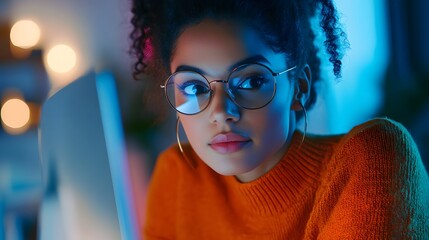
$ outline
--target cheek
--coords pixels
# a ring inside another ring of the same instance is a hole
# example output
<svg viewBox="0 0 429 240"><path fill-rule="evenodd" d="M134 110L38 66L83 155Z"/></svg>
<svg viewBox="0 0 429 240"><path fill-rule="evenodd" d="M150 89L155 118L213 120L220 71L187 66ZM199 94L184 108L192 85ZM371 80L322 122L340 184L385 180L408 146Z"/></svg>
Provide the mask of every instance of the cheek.
<svg viewBox="0 0 429 240"><path fill-rule="evenodd" d="M264 141L276 141L279 139L283 139L285 135L287 135L288 130L290 121L289 120L289 111L290 111L287 107L281 108L270 108L265 112L260 114L258 124L255 126L258 130L260 135L263 136Z"/></svg>
<svg viewBox="0 0 429 240"><path fill-rule="evenodd" d="M276 142L280 141L282 142L286 139L291 127L290 117L291 105L292 100L289 94L277 95L277 93L273 101L265 108L260 110L264 110L264 111L254 115L255 123L258 122L255 127L259 132L262 137L262 141L267 142Z"/></svg>
<svg viewBox="0 0 429 240"><path fill-rule="evenodd" d="M204 142L202 141L204 136L203 131L200 130L203 129L204 121L205 120L199 119L197 115L194 116L182 116L180 117L182 125L189 142L190 142L192 146L197 146L198 144Z"/></svg>

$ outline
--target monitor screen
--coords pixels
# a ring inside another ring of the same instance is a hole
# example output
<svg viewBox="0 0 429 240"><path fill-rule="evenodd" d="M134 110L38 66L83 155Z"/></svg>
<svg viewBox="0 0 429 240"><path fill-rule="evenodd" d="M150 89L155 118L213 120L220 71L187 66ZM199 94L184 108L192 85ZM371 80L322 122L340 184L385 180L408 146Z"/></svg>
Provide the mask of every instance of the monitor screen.
<svg viewBox="0 0 429 240"><path fill-rule="evenodd" d="M138 239L138 232L131 187L118 100L114 79L112 75L108 73L97 74L89 73L57 92L45 102L42 108L41 119L39 131L39 143L45 190L40 213L39 238L44 240L57 239L102 239L106 240L129 239Z"/></svg>

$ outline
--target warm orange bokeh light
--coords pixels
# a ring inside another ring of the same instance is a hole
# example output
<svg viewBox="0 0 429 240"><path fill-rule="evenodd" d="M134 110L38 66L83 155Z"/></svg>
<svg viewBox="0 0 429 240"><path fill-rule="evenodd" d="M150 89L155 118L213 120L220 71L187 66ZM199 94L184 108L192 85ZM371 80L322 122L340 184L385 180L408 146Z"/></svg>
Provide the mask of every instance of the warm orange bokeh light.
<svg viewBox="0 0 429 240"><path fill-rule="evenodd" d="M26 49L34 47L38 43L40 39L41 33L39 26L34 22L30 20L20 20L13 25L10 32L10 39L12 44L17 47Z"/></svg>
<svg viewBox="0 0 429 240"><path fill-rule="evenodd" d="M6 131L13 134L18 134L23 132L28 129L30 118L30 108L22 99L13 98L6 101L3 105L1 109L0 114L3 126L4 126Z"/></svg>
<svg viewBox="0 0 429 240"><path fill-rule="evenodd" d="M76 54L74 50L70 47L66 45L61 44L55 46L48 51L47 56L47 63L50 69L51 69L55 72L60 73L64 73L68 72L75 67L76 63Z"/></svg>

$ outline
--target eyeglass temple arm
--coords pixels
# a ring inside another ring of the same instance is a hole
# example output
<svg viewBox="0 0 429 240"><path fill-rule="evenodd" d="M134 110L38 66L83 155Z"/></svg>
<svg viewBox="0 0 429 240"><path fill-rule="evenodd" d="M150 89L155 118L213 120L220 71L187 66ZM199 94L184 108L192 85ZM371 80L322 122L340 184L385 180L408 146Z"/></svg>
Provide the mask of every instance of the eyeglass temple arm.
<svg viewBox="0 0 429 240"><path fill-rule="evenodd" d="M273 73L274 76L278 76L285 73L295 69L296 67L297 69L297 66L293 66L295 67L292 67L281 72L277 73Z"/></svg>

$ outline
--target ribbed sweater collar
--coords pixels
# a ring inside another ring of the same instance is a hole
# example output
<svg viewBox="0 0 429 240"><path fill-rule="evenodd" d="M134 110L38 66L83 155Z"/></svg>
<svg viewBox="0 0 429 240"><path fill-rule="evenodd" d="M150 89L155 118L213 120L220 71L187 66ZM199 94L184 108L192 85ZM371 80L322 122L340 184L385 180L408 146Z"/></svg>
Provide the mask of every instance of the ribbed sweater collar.
<svg viewBox="0 0 429 240"><path fill-rule="evenodd" d="M246 204L248 209L254 210L256 214L267 215L271 215L282 212L299 197L317 184L323 159L324 159L332 146L332 142L326 142L311 138L306 138L302 144L301 141L303 136L300 132L296 131L293 136L289 147L286 153L276 166L272 168L269 172L252 182L244 183L239 182L234 176L228 177L229 184L244 204Z"/></svg>

